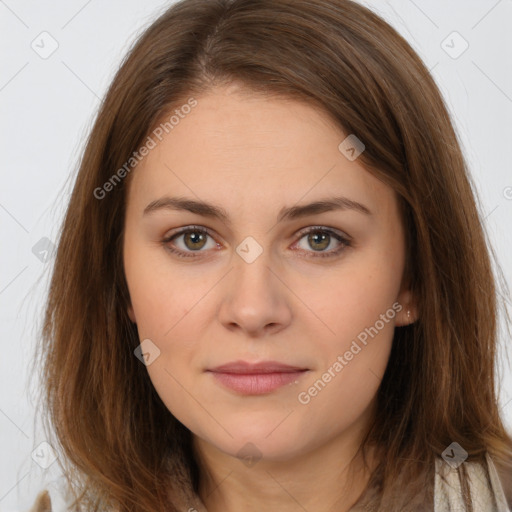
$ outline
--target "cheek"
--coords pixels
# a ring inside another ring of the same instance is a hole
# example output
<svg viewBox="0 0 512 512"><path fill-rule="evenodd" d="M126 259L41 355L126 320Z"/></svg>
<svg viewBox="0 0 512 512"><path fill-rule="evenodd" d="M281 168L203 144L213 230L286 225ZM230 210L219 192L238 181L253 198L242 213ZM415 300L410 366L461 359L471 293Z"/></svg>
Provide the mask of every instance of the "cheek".
<svg viewBox="0 0 512 512"><path fill-rule="evenodd" d="M325 324L324 335L318 338L337 351L348 349L352 340L367 329L377 324L377 329L383 338L391 338L394 327L396 313L399 306L395 303L400 289L401 273L400 265L370 254L369 256L360 257L345 266L341 266L339 272L333 272L325 282L323 286L315 286L310 288L308 303L313 311Z"/></svg>
<svg viewBox="0 0 512 512"><path fill-rule="evenodd" d="M137 322L138 335L140 340L150 339L158 349L158 356L147 367L148 375L156 391L169 410L173 414L182 422L187 425L193 422L198 413L191 405L189 392L192 388L190 381L190 373L195 366L194 357L197 351L197 313L201 311L199 299L206 294L211 284L202 280L192 282L176 272L170 274L169 267L156 260L149 264L143 254L136 255L132 253L131 260L124 266L132 304Z"/></svg>
<svg viewBox="0 0 512 512"><path fill-rule="evenodd" d="M166 259L166 255L154 250L134 250L127 244L126 248L125 271L131 302L136 318L139 340L150 339L159 350L158 356L146 369L157 392L170 410L183 409L186 405L186 394L180 384L190 388L189 378L191 371L198 366L193 357L197 356L200 325L208 292L214 284L216 276L187 276L173 268Z"/></svg>
<svg viewBox="0 0 512 512"><path fill-rule="evenodd" d="M373 402L388 363L394 332L394 321L397 311L393 307L399 285L389 275L376 267L362 265L360 269L353 268L346 280L340 279L339 286L335 287L322 299L322 311L319 315L335 334L330 333L321 326L317 329L327 334L315 338L316 352L321 363L308 381L297 391L297 405L309 419L311 429L323 432L325 436L334 435L341 429L347 429L361 417Z"/></svg>
<svg viewBox="0 0 512 512"><path fill-rule="evenodd" d="M390 247L381 244L378 250L361 253L340 267L338 272L333 272L325 286L312 286L308 302L325 325L318 323L315 344L321 363L307 387L302 389L306 394L302 403L311 401L312 410L328 408L334 403L340 404L341 408L332 410L333 415L340 418L356 417L369 403L378 389L389 359L394 332L396 316L401 307L396 301L400 289L402 260Z"/></svg>
<svg viewBox="0 0 512 512"><path fill-rule="evenodd" d="M132 250L127 244L125 255L125 273L132 305L137 322L137 326L141 338L162 338L189 313L201 296L208 291L208 283L203 280L189 280L179 272L171 271L171 267L166 260L164 250Z"/></svg>

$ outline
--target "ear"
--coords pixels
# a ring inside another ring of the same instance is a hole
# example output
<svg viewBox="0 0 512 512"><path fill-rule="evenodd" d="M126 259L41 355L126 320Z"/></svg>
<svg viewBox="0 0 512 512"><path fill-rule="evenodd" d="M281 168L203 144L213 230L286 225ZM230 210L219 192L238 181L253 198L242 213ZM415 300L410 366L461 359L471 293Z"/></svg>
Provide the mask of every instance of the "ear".
<svg viewBox="0 0 512 512"><path fill-rule="evenodd" d="M409 325L413 323L418 319L419 315L417 304L417 302L411 291L408 288L401 291L396 301L402 306L402 309L397 313L395 323L396 326L404 326Z"/></svg>
<svg viewBox="0 0 512 512"><path fill-rule="evenodd" d="M133 323L136 323L136 319L135 315L134 310L131 304L127 307L127 312L130 319Z"/></svg>

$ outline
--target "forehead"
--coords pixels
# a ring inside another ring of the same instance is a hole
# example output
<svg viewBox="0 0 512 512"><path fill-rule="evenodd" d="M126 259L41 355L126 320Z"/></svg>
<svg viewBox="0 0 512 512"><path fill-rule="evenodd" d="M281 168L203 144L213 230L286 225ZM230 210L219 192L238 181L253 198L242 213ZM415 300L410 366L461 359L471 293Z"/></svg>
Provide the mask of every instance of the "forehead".
<svg viewBox="0 0 512 512"><path fill-rule="evenodd" d="M278 208L314 199L329 194L345 195L356 201L373 204L375 210L389 208L394 199L393 191L373 176L356 160L348 160L338 147L349 134L344 132L325 111L311 104L288 98L262 96L234 86L215 88L206 94L195 97L197 104L188 114L182 115L174 127L155 141L155 146L133 172L130 196L131 201L149 202L164 194L196 196L209 202L240 206L243 201L253 206L274 205Z"/></svg>

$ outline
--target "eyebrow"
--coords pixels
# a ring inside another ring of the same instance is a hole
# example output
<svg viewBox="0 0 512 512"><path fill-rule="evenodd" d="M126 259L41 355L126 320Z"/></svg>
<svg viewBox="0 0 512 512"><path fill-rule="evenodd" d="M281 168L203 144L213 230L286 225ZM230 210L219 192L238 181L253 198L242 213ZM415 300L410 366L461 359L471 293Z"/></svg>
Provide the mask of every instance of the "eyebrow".
<svg viewBox="0 0 512 512"><path fill-rule="evenodd" d="M323 198L311 203L303 205L297 205L290 207L283 207L280 211L277 218L277 222L289 221L308 216L336 210L352 210L367 215L373 215L368 207L358 202L342 196ZM230 221L228 213L222 207L209 203L188 198L180 197L173 197L165 196L153 201L146 206L143 213L145 215L161 210L182 210L206 217L220 220L230 226Z"/></svg>

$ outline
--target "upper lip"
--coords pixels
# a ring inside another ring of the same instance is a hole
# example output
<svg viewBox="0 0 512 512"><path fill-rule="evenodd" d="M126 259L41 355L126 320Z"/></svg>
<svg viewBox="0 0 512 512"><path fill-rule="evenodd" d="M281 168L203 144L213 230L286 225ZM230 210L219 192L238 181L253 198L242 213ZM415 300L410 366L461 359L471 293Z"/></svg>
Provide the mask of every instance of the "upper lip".
<svg viewBox="0 0 512 512"><path fill-rule="evenodd" d="M264 361L256 363L252 363L240 360L218 366L214 368L208 369L208 371L220 373L245 374L283 373L290 373L307 370L307 368L289 365L275 361Z"/></svg>

